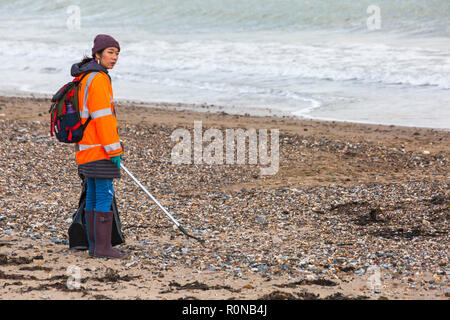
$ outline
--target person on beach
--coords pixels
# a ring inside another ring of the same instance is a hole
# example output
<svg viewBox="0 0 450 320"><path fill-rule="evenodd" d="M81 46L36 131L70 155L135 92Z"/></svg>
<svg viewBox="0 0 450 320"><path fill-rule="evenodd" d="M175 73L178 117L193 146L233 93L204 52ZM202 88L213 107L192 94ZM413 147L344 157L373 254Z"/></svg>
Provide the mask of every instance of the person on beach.
<svg viewBox="0 0 450 320"><path fill-rule="evenodd" d="M114 193L113 186L113 178L120 178L120 162L123 149L119 138L117 122L113 102L113 93L108 69L112 69L117 62L120 50L120 45L112 36L100 34L95 37L92 52L92 57L85 57L81 62L71 65L71 75L79 79L87 72L91 72L82 79L79 89L79 104L82 125L91 117L81 141L75 145L76 160L79 165L78 169L80 174L85 176L87 180L87 192L85 209L88 241L89 245L89 255L96 257L117 258L124 258L127 254L111 246L111 236L113 216L111 205Z"/></svg>

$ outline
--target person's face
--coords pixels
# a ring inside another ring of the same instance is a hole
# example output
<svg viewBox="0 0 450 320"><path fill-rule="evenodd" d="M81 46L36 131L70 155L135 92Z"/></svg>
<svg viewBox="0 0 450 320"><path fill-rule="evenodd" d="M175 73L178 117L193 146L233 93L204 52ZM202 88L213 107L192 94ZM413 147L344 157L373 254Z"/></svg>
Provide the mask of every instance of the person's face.
<svg viewBox="0 0 450 320"><path fill-rule="evenodd" d="M112 69L117 62L119 55L119 49L115 47L107 47L103 52L101 56L97 53L96 54L96 59L100 59L100 64L107 69Z"/></svg>

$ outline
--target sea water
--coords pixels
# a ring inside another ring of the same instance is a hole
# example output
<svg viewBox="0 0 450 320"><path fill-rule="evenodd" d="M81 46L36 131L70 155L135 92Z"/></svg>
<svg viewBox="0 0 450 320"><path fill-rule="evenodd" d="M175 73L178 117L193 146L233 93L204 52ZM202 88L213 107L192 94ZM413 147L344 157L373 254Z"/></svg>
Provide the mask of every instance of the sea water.
<svg viewBox="0 0 450 320"><path fill-rule="evenodd" d="M215 105L230 113L271 114L317 119L442 128L450 128L450 52L449 1L387 0L370 1L282 0L202 0L102 1L33 1L29 0L11 1L0 0L0 93L6 95L37 93L52 95L63 83L71 81L70 66L91 53L93 38L100 33L110 34L120 42L121 50L117 65L110 71L115 98L140 101Z"/></svg>

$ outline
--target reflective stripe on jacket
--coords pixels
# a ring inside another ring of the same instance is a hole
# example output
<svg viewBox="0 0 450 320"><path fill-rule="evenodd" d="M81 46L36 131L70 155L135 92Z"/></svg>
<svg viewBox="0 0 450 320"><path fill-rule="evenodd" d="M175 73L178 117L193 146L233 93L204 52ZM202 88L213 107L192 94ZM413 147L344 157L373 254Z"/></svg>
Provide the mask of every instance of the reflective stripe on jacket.
<svg viewBox="0 0 450 320"><path fill-rule="evenodd" d="M82 125L84 124L90 116L91 120L85 129L83 137L81 141L75 145L76 159L79 165L90 162L105 159L109 159L115 156L122 155L123 153L118 133L117 122L115 115L113 103L113 92L109 76L102 72L92 72L82 80L79 88L79 106Z"/></svg>

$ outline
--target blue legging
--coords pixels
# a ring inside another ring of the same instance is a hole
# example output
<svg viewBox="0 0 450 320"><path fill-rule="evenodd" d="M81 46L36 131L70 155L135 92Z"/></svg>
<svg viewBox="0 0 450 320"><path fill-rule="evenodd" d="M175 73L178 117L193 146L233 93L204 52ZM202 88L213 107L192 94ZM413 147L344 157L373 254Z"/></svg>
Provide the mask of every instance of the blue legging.
<svg viewBox="0 0 450 320"><path fill-rule="evenodd" d="M86 199L85 210L94 210L102 212L111 212L111 206L114 193L113 186L113 179L87 178L87 190Z"/></svg>

